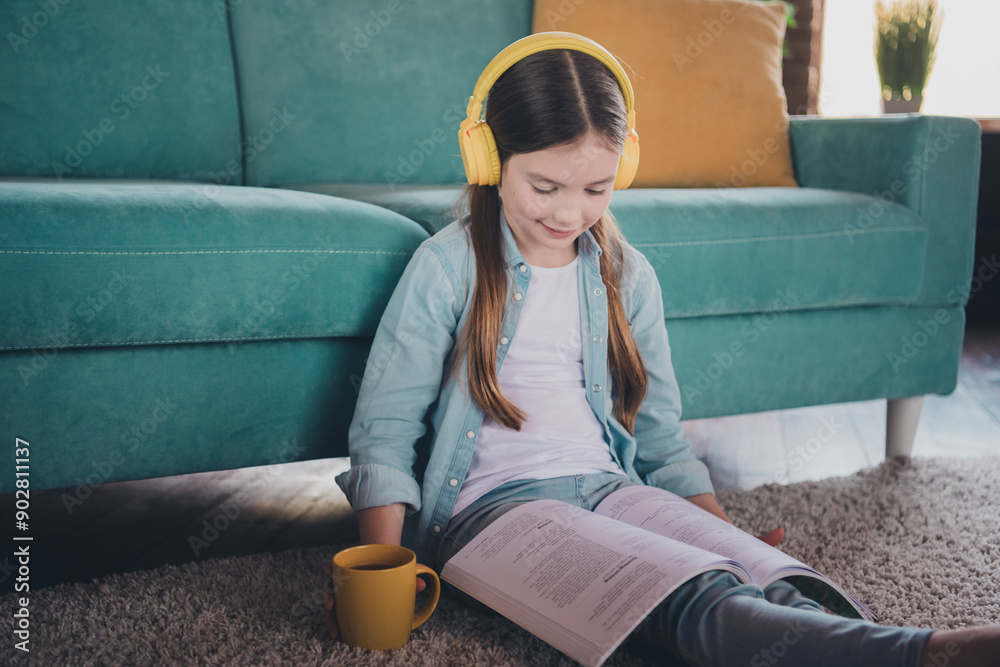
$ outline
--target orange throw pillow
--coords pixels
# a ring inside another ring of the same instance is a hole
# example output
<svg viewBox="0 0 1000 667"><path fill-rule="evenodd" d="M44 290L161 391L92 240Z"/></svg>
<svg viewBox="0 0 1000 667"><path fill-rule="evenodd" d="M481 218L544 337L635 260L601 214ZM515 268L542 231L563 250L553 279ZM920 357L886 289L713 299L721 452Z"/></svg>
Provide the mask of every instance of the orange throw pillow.
<svg viewBox="0 0 1000 667"><path fill-rule="evenodd" d="M786 24L784 3L739 0L535 0L533 32L556 30L577 33L595 40L615 55L629 74L636 98L636 125L642 154L633 187L692 187L797 186L793 173L788 136L788 117L782 79L782 45Z"/></svg>

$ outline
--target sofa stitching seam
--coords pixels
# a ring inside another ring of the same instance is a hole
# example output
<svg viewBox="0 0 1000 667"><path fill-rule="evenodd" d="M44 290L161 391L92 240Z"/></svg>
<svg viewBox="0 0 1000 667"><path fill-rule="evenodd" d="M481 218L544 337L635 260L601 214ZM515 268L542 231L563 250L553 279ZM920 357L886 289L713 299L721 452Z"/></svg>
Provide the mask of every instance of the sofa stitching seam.
<svg viewBox="0 0 1000 667"><path fill-rule="evenodd" d="M797 235L787 235L763 237L709 240L699 241L683 241L658 243L650 242L644 242L631 243L635 247L652 247L698 245L709 245L756 242L779 240L795 240L809 238L817 238L839 236L844 236L857 233L853 230L843 230L845 231ZM867 234L879 232L902 231L927 231L926 227L920 226L896 226L864 231Z"/></svg>
<svg viewBox="0 0 1000 667"><path fill-rule="evenodd" d="M206 338L190 339L160 340L144 341L122 341L118 342L106 341L95 341L84 343L74 343L62 345L40 347L36 346L2 346L0 350L11 350L26 351L42 349L63 349L73 347L118 347L148 345L161 345L179 343L228 342L263 340L288 339L318 338L314 336L296 334L290 334L284 335L276 334L271 336ZM329 334L333 337L338 334Z"/></svg>
<svg viewBox="0 0 1000 667"><path fill-rule="evenodd" d="M0 350L27 351L39 349L63 349L73 347L116 347L150 345L160 345L180 343L229 342L245 341L289 339L316 338L307 334L292 334L282 335L276 335L237 338L233 337L165 340L109 342L105 341L96 341L45 347L25 346L0 346ZM791 309L781 309L774 311L780 313L787 312L820 310L835 306L855 305L859 303L877 301L888 301L894 305L908 305L911 300L903 298L893 299L886 298L873 297L862 299L855 299L850 301L828 302L807 308ZM755 315L758 311L734 310L726 311L707 311L702 313L678 315L665 315L666 319L683 319L707 316L732 315Z"/></svg>

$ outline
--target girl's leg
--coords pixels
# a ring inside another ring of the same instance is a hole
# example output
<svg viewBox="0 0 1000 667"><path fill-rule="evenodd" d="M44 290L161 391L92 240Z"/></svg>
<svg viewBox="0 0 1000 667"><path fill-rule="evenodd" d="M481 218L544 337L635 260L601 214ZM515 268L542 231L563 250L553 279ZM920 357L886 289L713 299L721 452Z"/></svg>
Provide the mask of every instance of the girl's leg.
<svg viewBox="0 0 1000 667"><path fill-rule="evenodd" d="M760 667L783 664L788 665L829 666L918 667L926 640L933 631L928 629L882 626L865 621L816 612L810 605L783 606L768 601L759 587L740 584L732 574L714 571L696 577L674 592L646 618L636 631L635 636L660 648L691 665L746 665ZM786 589L779 596L795 597Z"/></svg>
<svg viewBox="0 0 1000 667"><path fill-rule="evenodd" d="M752 585L741 585L729 572L708 572L686 583L663 602L637 628L634 635L694 665L748 665L752 667L806 665L810 667L860 665L922 667L922 652L926 649L931 660L942 655L953 657L957 646L964 658L971 658L970 664L991 664L987 661L974 662L980 651L1000 652L1000 626L939 632L928 629L881 626L869 622L830 615L786 582L777 582L764 590ZM608 474L515 482L496 488L452 519L438 553L438 569L490 522L522 503L541 498L557 498L591 510L608 494L633 482L621 476ZM469 604L480 605L473 598L460 594ZM954 667L963 662L956 656L948 665Z"/></svg>
<svg viewBox="0 0 1000 667"><path fill-rule="evenodd" d="M821 605L809 598L805 596L793 585L783 580L778 580L767 587L763 590L765 599L774 604L802 609L818 611L822 613L826 613Z"/></svg>

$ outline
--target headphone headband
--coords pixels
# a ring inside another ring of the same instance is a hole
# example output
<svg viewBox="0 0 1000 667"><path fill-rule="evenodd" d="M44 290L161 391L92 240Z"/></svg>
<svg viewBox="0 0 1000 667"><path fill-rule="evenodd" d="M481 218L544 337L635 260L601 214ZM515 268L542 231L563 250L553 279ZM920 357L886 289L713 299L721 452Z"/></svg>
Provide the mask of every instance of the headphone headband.
<svg viewBox="0 0 1000 667"><path fill-rule="evenodd" d="M611 70L618 81L623 93L627 112L631 121L634 116L634 94L629 78L620 64L613 55L597 42L578 34L562 31L550 31L529 35L514 42L494 57L486 67L477 82L470 100L467 112L471 117L474 106L481 106L490 89L499 77L514 64L528 56L541 51L561 49L576 50L595 57ZM634 128L634 122L630 122L630 126Z"/></svg>
<svg viewBox="0 0 1000 667"><path fill-rule="evenodd" d="M496 185L500 182L501 168L498 150L492 131L483 118L483 103L496 80L515 63L532 54L546 50L565 49L583 52L599 60L613 73L623 94L627 113L627 133L614 184L615 189L628 188L635 175L639 158L638 136L635 127L634 93L625 71L611 53L591 39L569 32L551 31L530 35L516 41L503 50L492 59L479 78L467 105L467 117L460 125L458 133L459 145L468 183L482 185Z"/></svg>

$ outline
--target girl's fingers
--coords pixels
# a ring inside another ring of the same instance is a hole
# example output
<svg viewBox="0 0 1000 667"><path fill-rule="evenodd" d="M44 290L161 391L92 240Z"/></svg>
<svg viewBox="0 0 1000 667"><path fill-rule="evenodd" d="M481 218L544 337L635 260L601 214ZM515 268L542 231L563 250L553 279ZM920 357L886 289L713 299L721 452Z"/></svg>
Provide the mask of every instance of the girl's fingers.
<svg viewBox="0 0 1000 667"><path fill-rule="evenodd" d="M331 635L334 639L339 638L339 628L337 624L336 618L331 608L329 608L324 610L325 623Z"/></svg>
<svg viewBox="0 0 1000 667"><path fill-rule="evenodd" d="M784 532L782 528L779 527L763 535L758 538L771 546L775 546L780 543L784 536Z"/></svg>
<svg viewBox="0 0 1000 667"><path fill-rule="evenodd" d="M330 579L332 575L332 567L329 561L324 566L324 578L321 587L323 594L323 612L325 623L332 637L335 639L339 638L339 628L334 610L335 600L331 589L332 583Z"/></svg>

